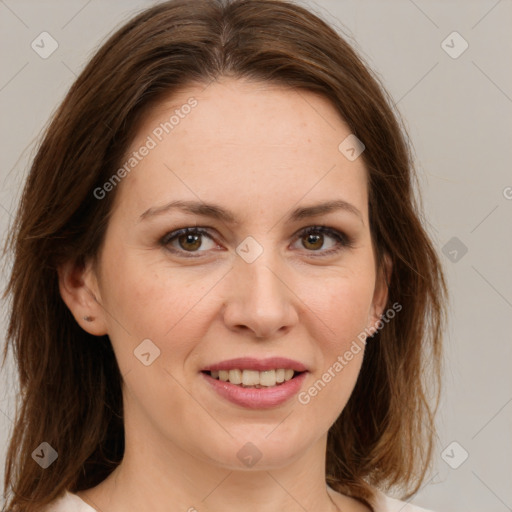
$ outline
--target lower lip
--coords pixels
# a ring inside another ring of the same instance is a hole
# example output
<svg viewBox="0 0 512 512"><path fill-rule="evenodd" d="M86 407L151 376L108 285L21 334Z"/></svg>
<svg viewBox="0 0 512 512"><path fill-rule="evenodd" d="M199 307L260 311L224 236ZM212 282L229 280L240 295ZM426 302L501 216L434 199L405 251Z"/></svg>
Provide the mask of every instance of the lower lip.
<svg viewBox="0 0 512 512"><path fill-rule="evenodd" d="M307 372L304 372L289 380L283 383L269 388L246 388L216 379L207 374L202 373L203 376L216 392L222 397L235 404L246 408L255 409L262 409L276 407L284 403L298 393L305 378Z"/></svg>

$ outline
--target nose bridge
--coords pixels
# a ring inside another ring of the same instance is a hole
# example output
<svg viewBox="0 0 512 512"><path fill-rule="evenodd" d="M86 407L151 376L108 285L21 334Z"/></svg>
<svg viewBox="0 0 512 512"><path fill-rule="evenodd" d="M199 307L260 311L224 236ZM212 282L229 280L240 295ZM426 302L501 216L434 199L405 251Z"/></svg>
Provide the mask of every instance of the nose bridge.
<svg viewBox="0 0 512 512"><path fill-rule="evenodd" d="M253 331L257 337L265 337L293 324L298 317L293 306L293 294L286 284L284 272L284 266L280 264L279 256L275 250L261 245L259 249L253 241L249 240L241 243L237 250L238 256L235 261L232 272L230 285L231 289L225 311L225 322L231 326L239 328L243 326Z"/></svg>
<svg viewBox="0 0 512 512"><path fill-rule="evenodd" d="M239 263L239 277L242 281L240 285L244 286L243 281L246 281L246 291L247 297L254 301L254 306L262 310L264 306L276 305L286 300L286 293L283 278L279 274L279 269L275 262L275 258L265 258L262 256L257 260L251 264L243 263Z"/></svg>

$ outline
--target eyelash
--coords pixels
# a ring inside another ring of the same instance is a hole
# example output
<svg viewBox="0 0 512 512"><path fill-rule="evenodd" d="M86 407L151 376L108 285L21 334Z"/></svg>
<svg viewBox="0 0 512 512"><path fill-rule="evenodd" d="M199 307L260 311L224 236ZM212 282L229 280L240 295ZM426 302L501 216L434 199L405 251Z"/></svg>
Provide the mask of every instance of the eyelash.
<svg viewBox="0 0 512 512"><path fill-rule="evenodd" d="M326 257L338 252L345 248L352 248L354 245L353 240L348 236L336 229L321 225L316 225L302 229L296 236L296 238L301 238L312 233L317 234L325 234L333 238L337 241L337 246L326 251L322 251L317 254L313 254L318 251L306 251L312 253L311 257ZM199 227L188 227L173 231L168 233L160 240L160 244L173 253L182 255L186 254L185 258L197 258L203 256L195 256L193 251L190 252L182 250L178 250L169 247L170 242L182 235L193 234L205 236L215 241L208 231L209 230ZM196 252L207 252L205 251L194 251Z"/></svg>

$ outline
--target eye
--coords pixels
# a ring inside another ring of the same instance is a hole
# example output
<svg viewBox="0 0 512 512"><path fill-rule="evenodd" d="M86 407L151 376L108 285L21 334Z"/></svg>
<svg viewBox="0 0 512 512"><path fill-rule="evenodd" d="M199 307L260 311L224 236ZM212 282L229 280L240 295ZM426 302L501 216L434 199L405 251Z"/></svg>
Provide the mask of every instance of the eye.
<svg viewBox="0 0 512 512"><path fill-rule="evenodd" d="M325 226L311 226L302 230L296 235L303 248L307 249L308 253L317 253L310 256L319 257L327 256L339 252L344 248L353 247L352 239L343 233L335 229ZM219 246L215 243L213 238L206 229L197 227L188 227L170 232L163 237L160 242L165 248L174 253L188 257L201 257L202 254L195 255L194 253L204 253Z"/></svg>
<svg viewBox="0 0 512 512"><path fill-rule="evenodd" d="M191 253L202 252L212 249L216 245L213 239L205 229L194 227L189 227L174 231L165 235L160 243L173 252ZM208 242L204 248L205 237Z"/></svg>
<svg viewBox="0 0 512 512"><path fill-rule="evenodd" d="M308 249L308 252L319 252L318 256L323 256L332 254L338 252L345 247L352 247L352 240L347 236L338 230L324 226L311 226L298 233L299 240L304 248ZM325 249L326 239L331 239L331 241L327 243L327 250L320 250Z"/></svg>

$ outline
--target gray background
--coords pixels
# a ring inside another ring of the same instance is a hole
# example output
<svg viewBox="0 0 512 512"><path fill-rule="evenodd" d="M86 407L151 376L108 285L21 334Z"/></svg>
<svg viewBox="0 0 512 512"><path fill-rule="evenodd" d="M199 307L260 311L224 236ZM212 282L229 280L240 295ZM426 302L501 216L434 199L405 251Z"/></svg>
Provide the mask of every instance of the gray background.
<svg viewBox="0 0 512 512"><path fill-rule="evenodd" d="M404 117L414 145L428 227L444 263L451 295L450 321L446 334L446 367L443 398L437 420L439 431L435 453L436 467L412 502L437 512L502 511L512 510L512 371L512 341L509 327L512 310L512 239L511 235L512 193L511 151L512 133L512 31L512 4L510 0L470 1L408 0L386 1L353 0L300 1L343 32L382 79ZM87 0L55 1L0 0L0 23L1 65L0 69L1 147L0 233L4 239L37 138L78 73L106 36L132 15L155 2ZM3 479L3 462L14 411L15 384L12 360L1 375L0 411L0 475ZM30 46L43 30L49 32L59 45L52 55L44 60ZM455 30L470 46L457 58L450 57L463 48L463 41L451 35L443 46L442 42ZM0 326L4 340L6 311L3 306ZM5 286L7 270L3 271L0 285Z"/></svg>

